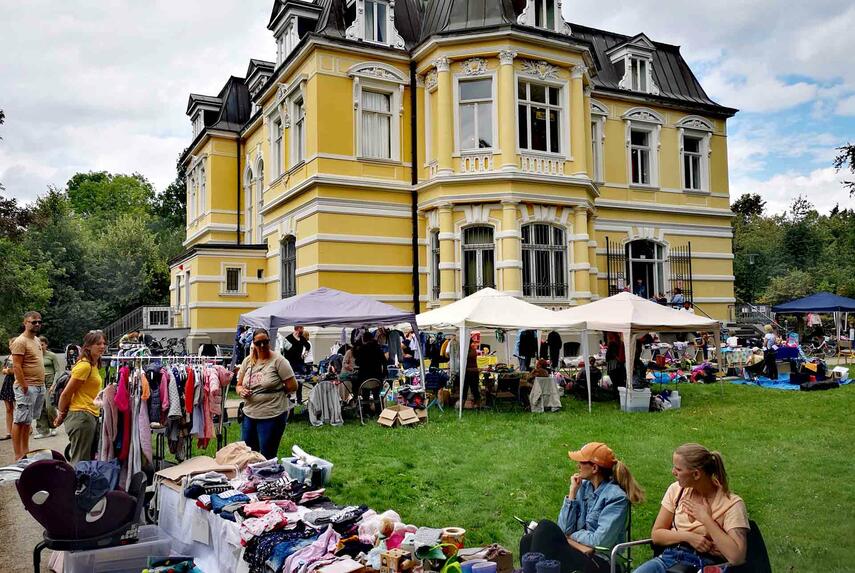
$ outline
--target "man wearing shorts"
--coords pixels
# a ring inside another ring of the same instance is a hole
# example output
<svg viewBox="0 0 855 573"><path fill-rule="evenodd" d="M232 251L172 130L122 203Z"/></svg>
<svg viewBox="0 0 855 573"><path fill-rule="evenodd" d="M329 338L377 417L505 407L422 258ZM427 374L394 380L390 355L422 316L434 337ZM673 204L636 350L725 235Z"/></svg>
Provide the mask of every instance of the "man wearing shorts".
<svg viewBox="0 0 855 573"><path fill-rule="evenodd" d="M38 336L41 330L42 318L38 312L30 311L24 315L24 331L10 346L12 356L15 381L14 385L15 405L12 430L14 451L16 460L24 456L29 450L29 439L32 422L40 417L45 397L45 374L42 349Z"/></svg>

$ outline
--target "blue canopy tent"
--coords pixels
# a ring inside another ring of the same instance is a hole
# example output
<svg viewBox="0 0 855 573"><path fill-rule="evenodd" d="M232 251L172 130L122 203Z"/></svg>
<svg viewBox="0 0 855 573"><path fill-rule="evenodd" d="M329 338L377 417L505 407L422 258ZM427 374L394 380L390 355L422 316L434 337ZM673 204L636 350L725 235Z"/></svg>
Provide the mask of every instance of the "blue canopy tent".
<svg viewBox="0 0 855 573"><path fill-rule="evenodd" d="M799 314L813 312L829 312L834 313L838 340L840 337L840 322L839 313L844 312L855 312L855 299L850 298L837 295L827 292L820 292L806 297L778 305L772 307L772 312L778 314Z"/></svg>

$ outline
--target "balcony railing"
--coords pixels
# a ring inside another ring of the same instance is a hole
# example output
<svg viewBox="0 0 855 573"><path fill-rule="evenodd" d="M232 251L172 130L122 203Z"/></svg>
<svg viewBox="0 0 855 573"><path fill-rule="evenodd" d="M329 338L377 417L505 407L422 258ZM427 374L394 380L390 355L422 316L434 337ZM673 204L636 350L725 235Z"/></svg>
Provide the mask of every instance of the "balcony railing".
<svg viewBox="0 0 855 573"><path fill-rule="evenodd" d="M536 155L520 154L520 167L521 171L528 173L548 175L556 175L560 176L564 175L564 159L547 157Z"/></svg>
<svg viewBox="0 0 855 573"><path fill-rule="evenodd" d="M494 167L493 157L492 153L467 153L461 155L461 171L464 173L483 173L493 171Z"/></svg>

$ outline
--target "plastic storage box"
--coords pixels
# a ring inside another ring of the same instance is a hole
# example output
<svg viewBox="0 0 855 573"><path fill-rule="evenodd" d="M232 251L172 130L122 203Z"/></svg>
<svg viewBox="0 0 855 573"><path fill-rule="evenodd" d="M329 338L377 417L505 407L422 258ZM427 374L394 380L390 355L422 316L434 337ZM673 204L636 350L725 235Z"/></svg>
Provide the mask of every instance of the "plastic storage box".
<svg viewBox="0 0 855 573"><path fill-rule="evenodd" d="M305 482L312 482L313 466L309 466L297 463L298 457L288 457L281 460L290 478ZM312 485L328 485L330 480L333 467L332 463L319 458L315 466L320 471L322 483Z"/></svg>
<svg viewBox="0 0 855 573"><path fill-rule="evenodd" d="M626 387L619 387L620 409L627 412L648 412L650 408L651 392L650 388L644 389L632 390L628 393Z"/></svg>
<svg viewBox="0 0 855 573"><path fill-rule="evenodd" d="M137 573L146 568L149 556L160 557L169 556L171 549L171 538L156 525L146 525L139 528L138 542L132 544L87 551L67 552L64 557L64 573Z"/></svg>

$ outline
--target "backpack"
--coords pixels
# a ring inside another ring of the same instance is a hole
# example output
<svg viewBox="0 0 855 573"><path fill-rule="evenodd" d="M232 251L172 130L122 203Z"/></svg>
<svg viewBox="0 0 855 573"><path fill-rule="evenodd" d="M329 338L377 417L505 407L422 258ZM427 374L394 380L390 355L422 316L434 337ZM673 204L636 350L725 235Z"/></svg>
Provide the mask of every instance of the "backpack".
<svg viewBox="0 0 855 573"><path fill-rule="evenodd" d="M71 371L65 370L54 382L49 391L49 398L52 404L59 405L59 399L70 379Z"/></svg>

